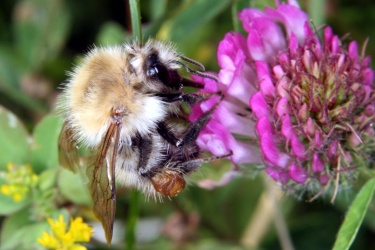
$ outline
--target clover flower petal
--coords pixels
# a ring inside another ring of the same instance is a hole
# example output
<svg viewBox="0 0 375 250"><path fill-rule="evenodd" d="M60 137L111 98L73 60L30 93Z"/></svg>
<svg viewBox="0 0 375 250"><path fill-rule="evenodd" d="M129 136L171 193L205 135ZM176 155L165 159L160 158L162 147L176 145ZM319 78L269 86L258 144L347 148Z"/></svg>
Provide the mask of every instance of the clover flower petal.
<svg viewBox="0 0 375 250"><path fill-rule="evenodd" d="M217 57L220 68L218 75L219 81L214 88L215 81L210 80L210 90L220 90L224 95L223 100L213 115L212 119L199 136L198 142L202 149L217 155L229 150L233 152L231 159L235 165L246 164L263 163L267 174L289 190L307 190L313 195L318 193L330 183L347 185L358 175L358 170L370 164L375 147L374 131L375 110L374 71L371 67L370 58L358 53L358 42L352 41L346 45L335 35L330 27L326 27L321 38L310 28L308 15L300 9L297 0L290 0L285 3L276 0L276 8L267 8L263 11L256 9L244 9L238 14L248 37L234 32L228 33L219 44ZM203 103L193 109L191 117L199 117L206 109ZM260 149L261 157L254 156Z"/></svg>

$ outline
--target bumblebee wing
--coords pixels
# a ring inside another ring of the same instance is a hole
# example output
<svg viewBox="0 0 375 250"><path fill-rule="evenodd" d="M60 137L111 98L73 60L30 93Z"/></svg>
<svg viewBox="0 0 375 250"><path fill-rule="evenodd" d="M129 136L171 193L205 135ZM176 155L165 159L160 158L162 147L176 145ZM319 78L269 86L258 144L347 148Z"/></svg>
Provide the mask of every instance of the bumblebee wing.
<svg viewBox="0 0 375 250"><path fill-rule="evenodd" d="M74 139L72 130L68 125L66 121L63 125L63 127L59 136L58 144L59 158L59 162L61 166L74 172L78 172L79 168L79 159L78 152L76 146L76 142Z"/></svg>
<svg viewBox="0 0 375 250"><path fill-rule="evenodd" d="M87 175L89 179L89 183L88 183L93 203L93 210L95 215L101 222L105 232L107 243L110 244L112 238L113 226L115 216L116 204L115 175L116 154L117 155L121 125L114 122L109 127L98 149L96 154L94 154L93 163L87 169Z"/></svg>

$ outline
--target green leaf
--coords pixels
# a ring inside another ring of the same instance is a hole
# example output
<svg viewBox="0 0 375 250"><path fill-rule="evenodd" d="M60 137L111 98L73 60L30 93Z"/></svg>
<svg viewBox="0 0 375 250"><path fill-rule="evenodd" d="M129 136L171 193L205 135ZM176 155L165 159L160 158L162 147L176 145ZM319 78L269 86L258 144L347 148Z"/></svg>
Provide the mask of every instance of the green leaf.
<svg viewBox="0 0 375 250"><path fill-rule="evenodd" d="M57 167L55 168L48 169L44 171L39 175L38 180L39 185L38 186L41 191L47 191L53 189L56 183L56 179L57 173L58 168Z"/></svg>
<svg viewBox="0 0 375 250"><path fill-rule="evenodd" d="M374 194L375 186L375 177L366 183L359 192L354 200L351 205L349 209L342 225L339 230L338 235L333 248L335 250L349 249L355 238L363 220L368 208Z"/></svg>
<svg viewBox="0 0 375 250"><path fill-rule="evenodd" d="M114 22L106 22L101 28L98 35L97 39L97 44L105 46L110 45L114 45L122 43L125 41L125 31L122 27L122 26Z"/></svg>
<svg viewBox="0 0 375 250"><path fill-rule="evenodd" d="M53 167L57 167L59 165L58 158L58 140L59 136L62 126L62 122L60 118L55 115L48 115L37 125L35 129L33 134L34 138L34 144L32 148L32 165L34 170L39 173L45 169Z"/></svg>
<svg viewBox="0 0 375 250"><path fill-rule="evenodd" d="M13 233L19 228L26 225L30 224L30 215L29 208L25 209L21 210L16 213L12 215L7 217L4 221L1 232L0 239L1 242L5 242L7 238L11 238Z"/></svg>
<svg viewBox="0 0 375 250"><path fill-rule="evenodd" d="M200 27L212 19L226 8L232 2L227 0L196 0L188 7L181 12L176 14L166 28L168 30L163 30L162 33L166 32L168 35L167 39L176 42L180 40L185 39L189 36L191 32Z"/></svg>
<svg viewBox="0 0 375 250"><path fill-rule="evenodd" d="M67 37L69 28L70 19L69 14L64 7L63 1L49 1L32 0L19 2L17 7L18 11L14 17L13 25L13 30L16 42L15 44L18 51L24 60L25 72L39 70L43 64L55 57L62 47ZM21 15L22 12L29 13L26 15Z"/></svg>
<svg viewBox="0 0 375 250"><path fill-rule="evenodd" d="M30 110L44 112L46 108L41 102L36 100L24 93L21 89L22 68L19 63L20 59L15 53L12 47L0 44L0 90L10 99Z"/></svg>
<svg viewBox="0 0 375 250"><path fill-rule="evenodd" d="M87 187L79 174L76 174L69 170L60 167L60 171L58 177L58 185L59 189L63 196L64 196L69 200L76 204L85 205L90 205L92 204L91 197L87 188Z"/></svg>
<svg viewBox="0 0 375 250"><path fill-rule="evenodd" d="M164 15L167 10L167 0L150 0L149 8L150 12L150 16L151 20L156 20L160 18Z"/></svg>
<svg viewBox="0 0 375 250"><path fill-rule="evenodd" d="M11 162L15 164L22 164L27 163L30 159L30 137L24 126L18 118L12 113L4 108L0 106L0 164L0 170L6 170L7 163Z"/></svg>

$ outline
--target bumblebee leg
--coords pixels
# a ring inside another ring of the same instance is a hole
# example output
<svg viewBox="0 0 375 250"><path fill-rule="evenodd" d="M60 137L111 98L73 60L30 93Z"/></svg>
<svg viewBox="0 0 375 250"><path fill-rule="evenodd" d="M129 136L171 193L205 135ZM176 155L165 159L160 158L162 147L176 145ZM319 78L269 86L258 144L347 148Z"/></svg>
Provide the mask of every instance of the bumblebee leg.
<svg viewBox="0 0 375 250"><path fill-rule="evenodd" d="M204 163L206 163L219 159L225 158L230 156L234 153L230 152L229 153L222 155L218 156L214 156L205 158L200 158L191 160L187 160L187 161L179 163L176 167L178 167L179 171L181 171L184 173L188 173L197 169Z"/></svg>
<svg viewBox="0 0 375 250"><path fill-rule="evenodd" d="M180 101L184 101L188 106L192 106L199 103L204 101L209 98L215 95L221 95L221 93L189 93L185 94L181 93L170 93L166 94L157 94L156 96L160 97L162 101L169 103L177 102Z"/></svg>
<svg viewBox="0 0 375 250"><path fill-rule="evenodd" d="M181 147L192 142L195 142L200 132L207 124L210 120L213 113L216 109L222 100L224 96L220 94L220 100L209 110L205 113L192 124L188 129L185 134L183 138L177 142L176 146Z"/></svg>
<svg viewBox="0 0 375 250"><path fill-rule="evenodd" d="M221 95L221 93L190 93L182 95L182 99L187 105L191 107L192 106L202 102L208 99L213 96L218 95L222 96Z"/></svg>
<svg viewBox="0 0 375 250"><path fill-rule="evenodd" d="M176 146L178 144L179 140L179 138L178 140L170 129L165 122L159 122L157 125L157 131L161 136L163 138L169 143Z"/></svg>
<svg viewBox="0 0 375 250"><path fill-rule="evenodd" d="M148 162L150 158L152 150L152 141L150 138L146 137L137 136L134 140L133 142L137 147L139 151L139 160L137 168L138 172L142 175L147 175L148 170L147 168Z"/></svg>
<svg viewBox="0 0 375 250"><path fill-rule="evenodd" d="M169 93L167 94L157 94L154 96L160 97L162 101L169 103L178 102L176 101L181 101L184 99L182 98L183 94L181 93Z"/></svg>
<svg viewBox="0 0 375 250"><path fill-rule="evenodd" d="M168 128L167 124L163 122L159 122L157 126L157 130L160 135L164 139L169 143L177 147L181 147L192 142L194 142L197 138L200 132L209 121L211 117L213 110L204 113L204 114L190 126L182 138L183 139L176 138L176 137L172 131Z"/></svg>
<svg viewBox="0 0 375 250"><path fill-rule="evenodd" d="M169 143L178 147L181 147L185 145L195 141L197 138L200 132L205 126L209 121L212 115L212 114L216 109L223 98L222 94L221 96L220 94L220 100L216 103L214 107L205 113L188 128L185 134L182 139L178 139L168 127L166 123L162 122L159 122L157 126L157 130L160 135ZM196 96L198 95L190 94L185 94L195 98L192 96Z"/></svg>

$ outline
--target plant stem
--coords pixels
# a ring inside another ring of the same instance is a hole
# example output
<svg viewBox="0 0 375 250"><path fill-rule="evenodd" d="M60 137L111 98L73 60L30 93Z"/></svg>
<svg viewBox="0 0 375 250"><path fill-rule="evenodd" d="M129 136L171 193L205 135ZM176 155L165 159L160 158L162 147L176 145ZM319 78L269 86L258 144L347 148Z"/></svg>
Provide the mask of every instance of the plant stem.
<svg viewBox="0 0 375 250"><path fill-rule="evenodd" d="M246 247L253 248L259 248L261 242L270 228L272 222L274 222L276 227L277 234L278 234L282 250L290 250L294 249L285 221L282 214L280 210L280 203L284 194L280 188L275 186L274 182L271 182L265 175L265 189L263 193L259 199L257 207L255 211L246 228L241 240L242 245Z"/></svg>
<svg viewBox="0 0 375 250"><path fill-rule="evenodd" d="M139 204L140 194L137 190L133 189L131 193L129 211L127 219L126 230L126 236L125 249L127 250L131 250L135 249L136 237L136 226L139 214Z"/></svg>
<svg viewBox="0 0 375 250"><path fill-rule="evenodd" d="M231 8L232 20L234 31L239 32L240 30L240 26L238 18L238 11L237 0L232 0Z"/></svg>
<svg viewBox="0 0 375 250"><path fill-rule="evenodd" d="M308 12L310 17L313 22L314 26L318 28L322 25L326 23L326 10L327 8L325 7L326 3L326 0L312 0L308 1Z"/></svg>
<svg viewBox="0 0 375 250"><path fill-rule="evenodd" d="M127 222L125 241L125 249L130 250L135 249L136 237L135 232L136 234L136 226L139 214L139 205L140 193L134 189L131 193L129 212ZM133 38L138 40L141 45L142 42L142 30L141 25L140 4L140 0L129 0L132 28Z"/></svg>
<svg viewBox="0 0 375 250"><path fill-rule="evenodd" d="M129 0L132 28L133 37L139 41L141 44L142 40L142 33L141 24L140 5L140 0Z"/></svg>

